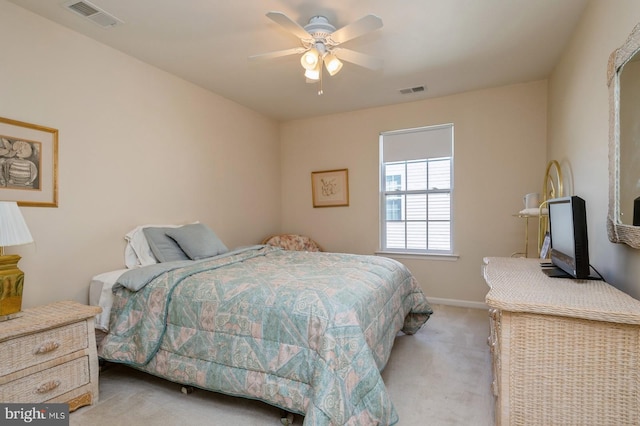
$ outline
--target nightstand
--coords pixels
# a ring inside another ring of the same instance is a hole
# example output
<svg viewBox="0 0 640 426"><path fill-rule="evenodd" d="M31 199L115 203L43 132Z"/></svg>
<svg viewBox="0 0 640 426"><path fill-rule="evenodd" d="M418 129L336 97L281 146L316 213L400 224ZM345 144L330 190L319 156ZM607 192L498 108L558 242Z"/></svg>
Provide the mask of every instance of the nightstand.
<svg viewBox="0 0 640 426"><path fill-rule="evenodd" d="M69 411L97 402L99 396L98 383L98 364L94 325L95 316L102 311L100 307L84 305L73 301L63 301L22 311L19 317L0 323L0 401L7 403L69 403Z"/></svg>

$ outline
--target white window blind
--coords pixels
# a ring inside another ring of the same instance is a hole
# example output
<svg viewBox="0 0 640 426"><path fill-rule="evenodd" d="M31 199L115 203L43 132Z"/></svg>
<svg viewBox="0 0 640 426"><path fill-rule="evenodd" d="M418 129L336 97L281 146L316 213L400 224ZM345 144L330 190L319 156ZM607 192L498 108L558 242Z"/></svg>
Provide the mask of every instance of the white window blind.
<svg viewBox="0 0 640 426"><path fill-rule="evenodd" d="M452 224L453 124L381 133L380 137L381 175L381 247L383 251L426 253L452 253Z"/></svg>

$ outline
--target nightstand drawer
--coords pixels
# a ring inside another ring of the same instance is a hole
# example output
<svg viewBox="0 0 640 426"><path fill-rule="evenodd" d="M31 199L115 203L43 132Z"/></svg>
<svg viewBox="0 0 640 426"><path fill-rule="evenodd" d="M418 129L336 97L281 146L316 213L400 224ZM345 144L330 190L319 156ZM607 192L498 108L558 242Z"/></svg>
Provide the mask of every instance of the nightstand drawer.
<svg viewBox="0 0 640 426"><path fill-rule="evenodd" d="M5 384L0 386L0 401L8 403L36 403L45 402L88 383L90 379L88 356L83 356L52 368L32 374Z"/></svg>
<svg viewBox="0 0 640 426"><path fill-rule="evenodd" d="M0 377L17 371L87 348L88 344L87 327L86 322L79 322L54 329L6 341L0 343Z"/></svg>
<svg viewBox="0 0 640 426"><path fill-rule="evenodd" d="M13 319L0 323L0 402L15 403L68 402L70 411L97 402L99 398L98 375L98 363L94 329L94 318L102 309L98 307L90 306L71 301L62 301L24 310L21 315Z"/></svg>

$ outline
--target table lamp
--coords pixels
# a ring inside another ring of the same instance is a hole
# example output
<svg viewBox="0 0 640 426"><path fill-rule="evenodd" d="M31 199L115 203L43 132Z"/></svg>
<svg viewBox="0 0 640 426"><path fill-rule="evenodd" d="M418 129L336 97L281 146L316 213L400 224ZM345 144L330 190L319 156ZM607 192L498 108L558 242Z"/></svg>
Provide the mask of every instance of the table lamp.
<svg viewBox="0 0 640 426"><path fill-rule="evenodd" d="M17 316L21 309L24 278L24 273L18 268L17 264L22 257L16 254L4 255L4 247L9 246L26 244L33 242L33 239L16 202L0 201L0 321L8 320Z"/></svg>

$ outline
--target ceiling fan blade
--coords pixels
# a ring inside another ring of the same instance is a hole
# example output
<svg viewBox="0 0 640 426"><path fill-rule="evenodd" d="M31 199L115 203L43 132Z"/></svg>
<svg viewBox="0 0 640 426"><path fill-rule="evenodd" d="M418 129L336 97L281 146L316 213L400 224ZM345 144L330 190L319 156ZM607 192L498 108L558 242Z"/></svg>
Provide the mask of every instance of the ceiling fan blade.
<svg viewBox="0 0 640 426"><path fill-rule="evenodd" d="M362 35L380 28L383 26L382 20L378 16L370 14L363 17L337 30L330 35L330 39L337 44L343 43L349 40L353 39Z"/></svg>
<svg viewBox="0 0 640 426"><path fill-rule="evenodd" d="M382 68L383 64L383 60L379 58L357 52L349 49L340 48L336 48L332 51L339 59L373 70L378 70Z"/></svg>
<svg viewBox="0 0 640 426"><path fill-rule="evenodd" d="M305 29L282 12L273 11L266 13L266 16L283 27L284 28L297 37L304 40L313 39L313 38Z"/></svg>
<svg viewBox="0 0 640 426"><path fill-rule="evenodd" d="M303 53L306 49L302 47L298 47L294 48L288 49L283 50L275 51L249 56L249 60L264 60L273 59L281 57L295 54L299 54Z"/></svg>

